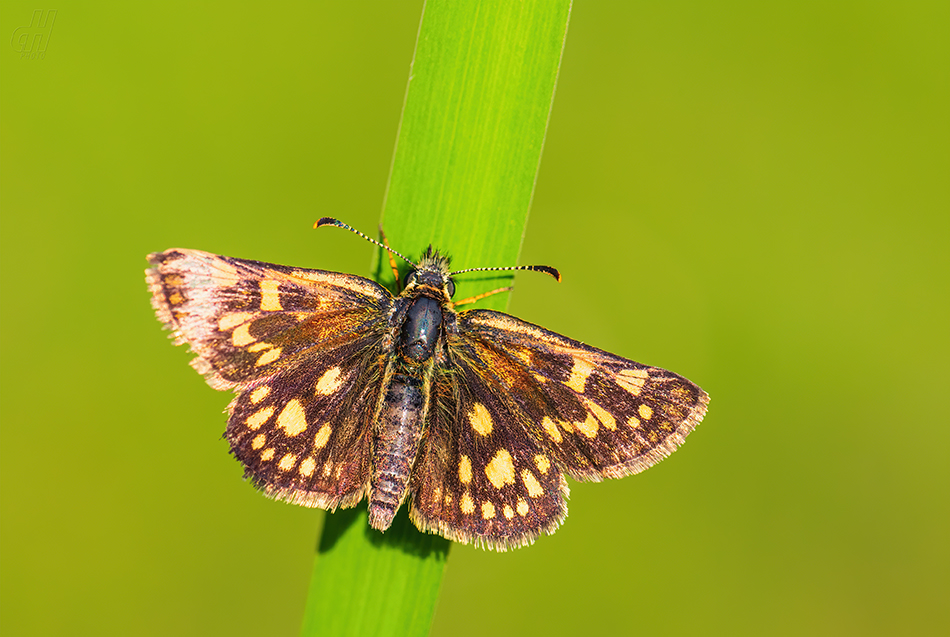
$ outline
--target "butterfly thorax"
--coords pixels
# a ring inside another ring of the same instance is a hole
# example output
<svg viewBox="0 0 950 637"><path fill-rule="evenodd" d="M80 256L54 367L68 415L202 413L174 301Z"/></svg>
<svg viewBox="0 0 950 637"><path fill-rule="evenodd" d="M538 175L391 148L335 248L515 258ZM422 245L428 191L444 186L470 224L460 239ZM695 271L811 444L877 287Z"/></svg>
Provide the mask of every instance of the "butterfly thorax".
<svg viewBox="0 0 950 637"><path fill-rule="evenodd" d="M373 527L383 530L389 527L408 491L410 477L424 431L429 404L430 390L437 362L443 357L444 337L447 323L454 326L455 312L451 309L450 298L455 286L449 275L449 259L429 249L417 267L406 276L406 287L397 300L392 320L394 354L387 366L377 419L375 424L373 444L374 448L369 497L369 521Z"/></svg>
<svg viewBox="0 0 950 637"><path fill-rule="evenodd" d="M410 272L406 278L407 287L400 296L406 306L405 317L398 340L401 353L409 364L426 362L433 356L443 325L444 308L450 301L451 294L454 290L454 285L448 273L449 260L436 252L434 255L427 253L419 267Z"/></svg>

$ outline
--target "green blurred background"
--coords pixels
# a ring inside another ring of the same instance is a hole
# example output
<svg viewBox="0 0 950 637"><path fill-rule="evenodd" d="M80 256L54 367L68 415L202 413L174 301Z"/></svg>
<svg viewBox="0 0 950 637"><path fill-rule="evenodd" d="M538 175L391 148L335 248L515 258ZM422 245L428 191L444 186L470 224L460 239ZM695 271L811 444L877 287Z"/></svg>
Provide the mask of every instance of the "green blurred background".
<svg viewBox="0 0 950 637"><path fill-rule="evenodd" d="M561 286L534 274L519 276L510 311L526 319L633 359L674 369L700 383L713 396L708 417L681 451L644 475L597 485L572 485L571 515L561 531L530 548L499 555L456 545L452 549L432 630L435 635L611 634L834 635L946 634L950 629L950 418L945 407L950 383L950 5L946 2L642 3L576 2L521 262L551 263L565 274ZM13 0L0 6L0 139L2 143L0 263L0 508L2 632L11 635L296 635L323 513L269 501L245 484L221 437L228 396L211 390L188 366L185 348L172 348L150 309L142 271L149 251L183 247L295 265L368 273L372 248L352 235L308 229L318 216L333 215L371 233L379 219L422 3L273 3L266 9L238 5L59 3L45 59L20 59L12 39L38 6Z"/></svg>

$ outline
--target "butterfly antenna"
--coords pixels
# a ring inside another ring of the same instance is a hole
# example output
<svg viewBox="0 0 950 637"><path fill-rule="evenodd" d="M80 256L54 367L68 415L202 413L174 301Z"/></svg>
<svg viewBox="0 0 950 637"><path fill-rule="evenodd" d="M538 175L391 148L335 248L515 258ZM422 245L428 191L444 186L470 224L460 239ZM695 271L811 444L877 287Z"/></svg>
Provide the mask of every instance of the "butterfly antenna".
<svg viewBox="0 0 950 637"><path fill-rule="evenodd" d="M454 271L449 274L453 276L458 274L476 271L496 271L519 270L527 270L541 272L550 275L559 282L561 281L561 276L558 270L550 266L538 265L526 265L524 266L490 267L473 268Z"/></svg>
<svg viewBox="0 0 950 637"><path fill-rule="evenodd" d="M334 218L327 217L323 217L314 224L314 229L329 225L339 227L350 231L358 235L368 241L400 257L412 265L416 265L414 262L402 254L388 246L370 237L350 226Z"/></svg>

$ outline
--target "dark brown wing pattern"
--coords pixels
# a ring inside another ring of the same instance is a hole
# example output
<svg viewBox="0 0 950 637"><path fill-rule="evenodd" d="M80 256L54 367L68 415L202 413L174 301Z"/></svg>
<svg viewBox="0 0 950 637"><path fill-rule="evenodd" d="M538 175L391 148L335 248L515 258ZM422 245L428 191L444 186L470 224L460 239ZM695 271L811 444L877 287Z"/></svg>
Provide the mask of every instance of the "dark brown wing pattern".
<svg viewBox="0 0 950 637"><path fill-rule="evenodd" d="M362 277L235 259L192 250L172 250L148 256L154 267L146 271L154 306L160 319L172 330L177 344L188 343L196 355L193 365L215 389L231 389L238 394L229 407L230 417L226 433L233 454L243 463L254 484L270 496L300 504L328 508L353 505L362 498L368 475L372 416L378 402L383 364L380 344L388 333L387 314L394 300L387 290Z"/></svg>
<svg viewBox="0 0 950 637"><path fill-rule="evenodd" d="M448 341L452 361L439 394L446 406L432 416L420 458L412 516L420 527L501 550L530 543L540 534L553 532L566 515L564 472L579 481L621 477L646 469L674 451L702 419L708 400L707 394L689 380L660 368L646 366L583 344L497 311L473 310L459 314L458 333ZM456 414L452 411L453 396L458 396Z"/></svg>

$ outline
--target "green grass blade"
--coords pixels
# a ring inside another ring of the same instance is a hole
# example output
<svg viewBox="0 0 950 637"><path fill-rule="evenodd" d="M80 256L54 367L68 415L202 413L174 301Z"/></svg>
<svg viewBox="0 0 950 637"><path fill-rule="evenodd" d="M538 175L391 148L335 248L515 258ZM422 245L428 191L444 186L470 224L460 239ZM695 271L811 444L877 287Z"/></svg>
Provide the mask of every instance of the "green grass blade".
<svg viewBox="0 0 950 637"><path fill-rule="evenodd" d="M428 243L451 252L455 268L514 264L517 258L531 200L553 96L570 9L569 0L533 0L515 3L484 3L468 0L461 2L429 1L425 7L385 203L385 228L392 246L415 257ZM485 290L482 276L468 275L456 281L459 299ZM505 294L485 301L487 305L502 309L507 301ZM388 283L392 279L385 266L376 272Z"/></svg>
<svg viewBox="0 0 950 637"><path fill-rule="evenodd" d="M530 0L518 3L430 0L424 8L384 208L385 229L391 246L415 259L428 244L450 252L455 268L516 265L533 192L570 12L570 0ZM417 532L410 522L404 505L390 530L382 535L368 528L365 507L328 515L315 562L302 630L302 635L425 635L429 629L450 544L441 538ZM506 284L510 277L485 272L462 275L456 280L458 300ZM375 266L376 279L390 286L393 278L384 255ZM480 302L480 307L504 308L508 295L502 293Z"/></svg>

